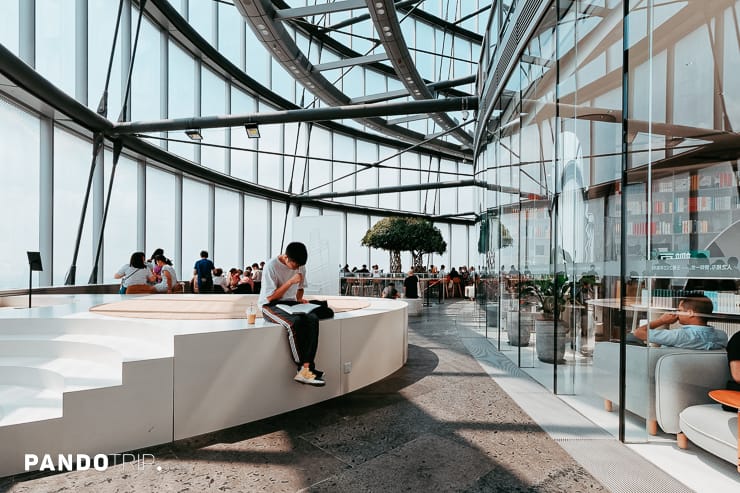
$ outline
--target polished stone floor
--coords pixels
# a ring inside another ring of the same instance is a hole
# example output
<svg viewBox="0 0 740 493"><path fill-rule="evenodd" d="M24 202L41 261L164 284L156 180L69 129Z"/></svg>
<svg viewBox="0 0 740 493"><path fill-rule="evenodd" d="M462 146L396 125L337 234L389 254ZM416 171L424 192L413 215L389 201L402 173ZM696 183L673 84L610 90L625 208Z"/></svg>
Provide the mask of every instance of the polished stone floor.
<svg viewBox="0 0 740 493"><path fill-rule="evenodd" d="M409 319L409 355L407 365L387 379L346 396L286 414L212 434L136 452L148 464L132 461L101 471L90 470L56 474L33 473L0 480L0 491L139 492L266 491L387 492L406 491L555 492L620 491L619 482L598 480L573 458L579 449L567 450L521 409L493 378L477 352L489 352L487 340L476 337L477 314L473 301L450 302L425 308L422 316ZM601 444L610 465L625 464L626 468L612 473L645 482L640 473L652 479L643 491L689 491L659 470L650 466L614 439L589 441ZM498 376L508 379L507 387L524 389L537 384L515 368ZM542 404L557 397L543 393ZM288 380L285 391L298 384Z"/></svg>

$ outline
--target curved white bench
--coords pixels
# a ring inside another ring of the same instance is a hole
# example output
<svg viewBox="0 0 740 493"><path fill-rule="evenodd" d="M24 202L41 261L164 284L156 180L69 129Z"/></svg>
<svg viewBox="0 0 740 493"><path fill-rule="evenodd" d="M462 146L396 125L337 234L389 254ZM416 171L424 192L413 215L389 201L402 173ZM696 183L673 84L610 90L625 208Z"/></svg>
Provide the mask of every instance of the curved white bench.
<svg viewBox="0 0 740 493"><path fill-rule="evenodd" d="M402 301L406 302L408 306L408 316L416 316L421 315L422 312L423 302L422 298L411 299L407 298L402 298Z"/></svg>
<svg viewBox="0 0 740 493"><path fill-rule="evenodd" d="M317 388L293 382L295 366L290 356L285 329L258 318L257 324L249 326L244 319L216 320L165 320L112 318L84 312L73 318L4 318L0 323L0 367L23 366L44 369L55 359L71 365L98 365L117 372L117 385L96 385L95 381L64 390L62 414L30 422L0 425L0 476L24 472L24 454L82 453L90 455L121 452L160 444L250 422L337 397L382 379L402 367L407 357L407 305L402 300L364 299L371 304L367 308L336 314L335 318L321 321L317 366L325 372L326 386ZM23 385L9 378L6 391L17 396ZM55 385L40 383L36 390L49 391ZM65 375L58 366L54 370Z"/></svg>

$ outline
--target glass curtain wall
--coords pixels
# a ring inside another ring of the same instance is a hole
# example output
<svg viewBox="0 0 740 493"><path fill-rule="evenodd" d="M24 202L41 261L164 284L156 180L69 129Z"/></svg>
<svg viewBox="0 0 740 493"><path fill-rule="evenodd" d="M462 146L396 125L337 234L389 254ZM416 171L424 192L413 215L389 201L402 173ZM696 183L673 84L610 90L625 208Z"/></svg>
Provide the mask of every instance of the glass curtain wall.
<svg viewBox="0 0 740 493"><path fill-rule="evenodd" d="M285 201L250 195L183 171L124 149L116 170L100 262L99 280L112 284L113 274L138 249L148 254L160 246L174 262L180 278L189 279L193 263L202 248L208 250L221 268L240 267L242 263L264 260L277 253L284 239ZM242 128L204 130L201 145L177 131L146 134L140 138L167 150L187 164L262 187L296 193L306 190L344 192L360 188L415 184L460 177L469 165L417 150L389 159L380 170L370 165L403 149L389 139L359 138L357 134L319 125L285 124L260 127L262 139L248 139ZM92 139L77 128L70 132L64 118L54 120L0 93L0 119L4 175L10 179L9 193L24 204L23 213L0 220L5 257L16 266L27 250L41 250L46 272L34 275L34 285L62 285L70 268L91 159ZM103 1L75 2L62 8L57 2L37 1L30 15L22 0L5 0L0 43L89 110L95 112L104 90L117 12ZM225 77L225 71L189 48L145 13L134 66L129 110L131 119L183 118L202 115L239 114L280 109L269 97L259 96L236 77ZM232 7L219 3L177 1L172 6L193 25L203 39L221 51L229 62L277 93L277 97L310 105L312 96L275 71L271 59ZM472 211L472 194L430 190L331 199L338 203L421 212L454 214ZM112 166L112 148L107 141L93 183L78 256L76 282L84 283L90 275ZM126 2L121 29L115 44L108 91L108 118L115 121L121 111L139 12L137 2ZM310 213L343 215L343 263L362 265L373 259L387 270L387 258L359 245L361 237L380 215L375 211L365 214L317 208ZM431 264L475 265L470 246L476 229L472 224L438 223L449 249ZM365 68L353 70L361 95L398 88L400 83L383 72ZM461 57L472 57L478 48L447 34L446 49ZM22 288L28 282L24 274L0 278L0 289ZM404 29L436 31L435 27L408 17ZM318 64L338 58L326 48L312 50ZM451 75L463 76L470 66L456 65ZM297 210L291 205L287 225Z"/></svg>
<svg viewBox="0 0 740 493"><path fill-rule="evenodd" d="M490 107L480 109L484 115L476 161L476 175L490 185L482 195L478 249L484 274L488 337L505 354L554 393L573 395L573 405L608 424L608 429L630 441L641 441L664 432L655 412L653 371L663 348L637 346L633 329L676 309L687 294L710 298L714 307L707 323L731 336L740 326L740 316L732 302L738 299L737 241L740 230L740 207L738 202L737 137L732 132L740 117L740 93L730 75L740 66L737 23L740 1L726 1L713 3L598 0L551 1ZM505 5L497 1L486 42L488 62L493 59L507 36ZM625 402L619 402L620 345L626 349ZM618 414L601 411L601 401L625 406L625 422L618 422Z"/></svg>

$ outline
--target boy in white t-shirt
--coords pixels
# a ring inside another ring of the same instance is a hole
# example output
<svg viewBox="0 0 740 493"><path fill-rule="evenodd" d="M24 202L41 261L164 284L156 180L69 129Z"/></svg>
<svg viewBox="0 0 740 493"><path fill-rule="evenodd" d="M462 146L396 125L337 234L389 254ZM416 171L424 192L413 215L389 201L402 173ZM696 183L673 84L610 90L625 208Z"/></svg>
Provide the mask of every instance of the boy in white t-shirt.
<svg viewBox="0 0 740 493"><path fill-rule="evenodd" d="M269 260L262 269L262 283L259 300L263 315L266 319L279 324L286 328L292 357L298 366L298 370L294 378L297 382L321 387L325 384L322 371L316 370L314 360L318 348L319 318L315 313L299 314L290 314L275 306L279 303L289 305L308 303L303 297L305 282L305 266L308 254L305 245L299 242L294 242L287 245L284 253Z"/></svg>

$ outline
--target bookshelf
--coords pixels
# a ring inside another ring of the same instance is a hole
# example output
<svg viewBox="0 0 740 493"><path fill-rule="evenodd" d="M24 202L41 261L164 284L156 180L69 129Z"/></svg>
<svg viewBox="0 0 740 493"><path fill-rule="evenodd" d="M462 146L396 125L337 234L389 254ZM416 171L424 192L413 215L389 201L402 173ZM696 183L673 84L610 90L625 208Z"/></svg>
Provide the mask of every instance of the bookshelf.
<svg viewBox="0 0 740 493"><path fill-rule="evenodd" d="M738 198L738 182L740 177L730 164L724 163L679 173L653 180L649 195L647 191L647 183L635 183L628 186L625 193L626 211L625 225L629 249L644 251L648 236L650 237L651 249L655 256L661 252L689 253L705 250L716 236L729 226L740 220L740 206ZM620 217L619 200L614 200L608 215L617 224ZM615 236L621 232L619 227L612 227Z"/></svg>

